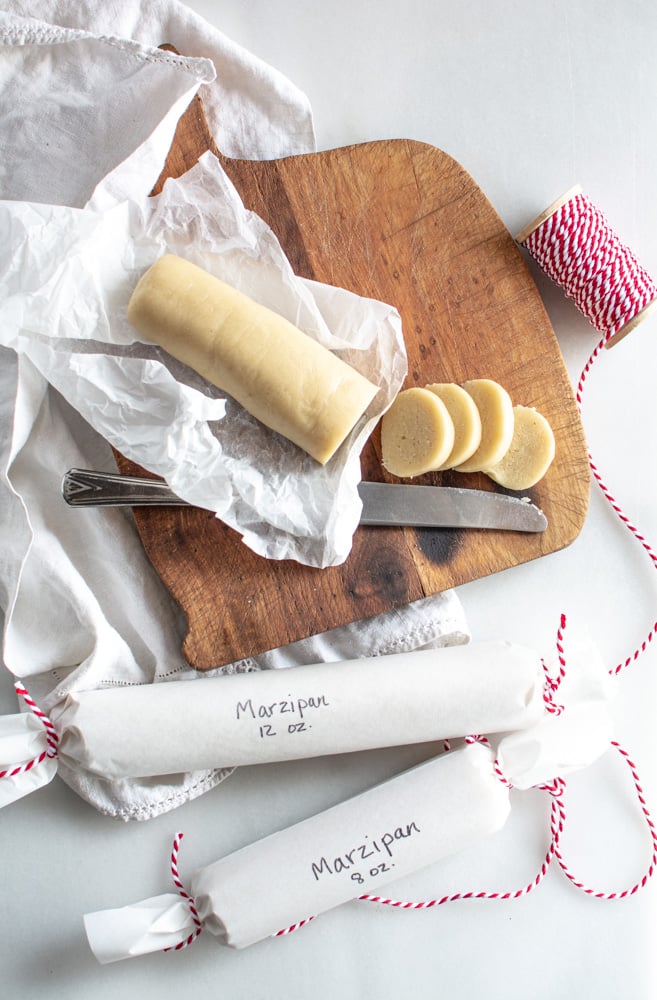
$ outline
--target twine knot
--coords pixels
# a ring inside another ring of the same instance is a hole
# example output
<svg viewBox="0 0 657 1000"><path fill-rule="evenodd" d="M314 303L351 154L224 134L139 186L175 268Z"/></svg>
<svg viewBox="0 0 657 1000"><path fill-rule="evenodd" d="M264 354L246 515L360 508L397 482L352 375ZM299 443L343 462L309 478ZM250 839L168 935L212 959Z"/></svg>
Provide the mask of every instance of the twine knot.
<svg viewBox="0 0 657 1000"><path fill-rule="evenodd" d="M544 687L543 698L546 711L554 715L561 715L564 710L564 706L555 700L557 693L566 673L566 663L564 651L563 638L566 622L566 616L562 613L560 617L560 623L557 631L556 642L558 666L558 672L556 677L552 677L546 662L542 660L544 675Z"/></svg>

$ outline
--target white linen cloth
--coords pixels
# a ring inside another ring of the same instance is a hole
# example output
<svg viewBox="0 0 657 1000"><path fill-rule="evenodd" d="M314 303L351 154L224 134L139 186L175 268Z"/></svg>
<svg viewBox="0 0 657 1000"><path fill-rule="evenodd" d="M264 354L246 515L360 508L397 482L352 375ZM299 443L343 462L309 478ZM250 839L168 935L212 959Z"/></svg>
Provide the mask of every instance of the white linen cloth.
<svg viewBox="0 0 657 1000"><path fill-rule="evenodd" d="M0 198L81 207L106 208L121 197L144 198L158 177L177 119L199 87L218 146L229 156L272 157L314 149L312 120L306 98L275 71L256 60L177 2L111 3L41 2L36 21L31 4L5 0L0 11L0 143L3 151ZM10 672L24 679L42 710L48 712L71 691L169 681L188 677L191 671L181 658L182 621L178 610L145 557L129 514L116 510L89 511L84 519L58 502L62 474L69 467L114 468L109 446L43 377L25 355L0 350L0 604L4 612L3 659ZM457 595L450 592L360 625L356 624L227 668L242 671L379 654L423 646L468 641L467 627ZM105 813L127 819L152 817L212 787L229 772L223 770L183 773L160 784L101 779L59 761L58 774L84 798ZM166 40L185 55L177 57L154 48Z"/></svg>

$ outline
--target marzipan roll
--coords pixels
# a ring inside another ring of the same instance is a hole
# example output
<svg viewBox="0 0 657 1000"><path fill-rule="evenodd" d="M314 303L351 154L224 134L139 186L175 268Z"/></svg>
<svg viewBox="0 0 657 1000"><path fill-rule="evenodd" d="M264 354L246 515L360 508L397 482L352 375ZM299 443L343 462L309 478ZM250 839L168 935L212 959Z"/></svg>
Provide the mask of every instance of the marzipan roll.
<svg viewBox="0 0 657 1000"><path fill-rule="evenodd" d="M128 305L128 321L142 334L235 399L257 419L301 448L324 465L347 437L379 389L348 364L285 319L194 264L170 253L158 260L141 276Z"/></svg>
<svg viewBox="0 0 657 1000"><path fill-rule="evenodd" d="M475 844L505 825L510 809L508 790L494 773L490 750L477 743L421 764L364 793L215 862L194 875L190 887L203 925L228 947L243 948L296 923L345 903L364 893L378 893L383 886Z"/></svg>
<svg viewBox="0 0 657 1000"><path fill-rule="evenodd" d="M492 641L351 660L208 678L72 693L51 715L60 735L59 756L107 778L140 777L307 758L479 734L525 729L535 724L543 715L543 673L540 655L525 646L503 641Z"/></svg>
<svg viewBox="0 0 657 1000"><path fill-rule="evenodd" d="M378 895L387 884L474 845L503 826L510 812L509 791L494 771L491 751L477 742L422 763L354 797L247 846L195 872L188 886L202 925L223 944L241 949L367 893ZM100 910L85 916L85 927L91 950L102 964L174 946L195 931L188 908L178 895L170 893L112 910Z"/></svg>

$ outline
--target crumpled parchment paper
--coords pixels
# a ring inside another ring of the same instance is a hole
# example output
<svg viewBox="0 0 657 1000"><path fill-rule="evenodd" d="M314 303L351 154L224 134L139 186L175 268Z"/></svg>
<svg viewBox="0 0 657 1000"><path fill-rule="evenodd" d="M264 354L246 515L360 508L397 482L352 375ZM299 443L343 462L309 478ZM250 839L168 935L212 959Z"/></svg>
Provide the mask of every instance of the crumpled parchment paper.
<svg viewBox="0 0 657 1000"><path fill-rule="evenodd" d="M296 276L271 229L246 208L215 157L208 152L182 179L168 181L161 195L138 202L127 200L103 211L21 202L0 202L0 229L6 236L0 249L0 342L23 353L80 414L122 454L160 476L185 500L213 511L242 535L249 548L270 559L291 559L318 567L341 564L349 553L361 508L357 491L362 446L400 388L407 370L400 316L392 306ZM126 318L127 303L141 273L165 251L184 256L278 312L354 366L381 389L334 458L323 467L292 444L263 426L233 401L153 345L142 343Z"/></svg>

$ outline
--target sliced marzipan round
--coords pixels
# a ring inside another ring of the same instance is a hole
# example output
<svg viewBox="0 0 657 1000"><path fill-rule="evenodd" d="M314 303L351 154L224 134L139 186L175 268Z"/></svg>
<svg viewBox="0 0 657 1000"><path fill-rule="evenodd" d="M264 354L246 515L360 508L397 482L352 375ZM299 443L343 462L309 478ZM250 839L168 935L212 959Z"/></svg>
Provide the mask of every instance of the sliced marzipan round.
<svg viewBox="0 0 657 1000"><path fill-rule="evenodd" d="M451 452L454 441L454 427L446 406L437 395L425 388L413 387L400 392L382 419L381 426L382 463L387 471L399 477L414 477L435 469L444 462Z"/></svg>
<svg viewBox="0 0 657 1000"><path fill-rule="evenodd" d="M555 455L555 441L552 429L546 418L533 408L519 405L514 408L514 432L510 447L497 465L484 471L494 481L505 488L516 491L526 490L537 483L546 473Z"/></svg>
<svg viewBox="0 0 657 1000"><path fill-rule="evenodd" d="M481 438L478 448L469 459L455 467L456 472L479 472L495 466L502 458L510 446L514 428L513 404L507 391L495 381L488 379L475 379L463 383L463 387L474 400L480 415L482 430Z"/></svg>
<svg viewBox="0 0 657 1000"><path fill-rule="evenodd" d="M450 469L464 462L472 456L480 444L482 432L482 426L479 411L471 395L457 383L434 383L425 387L437 395L444 403L454 424L455 436L453 448L447 459L436 471Z"/></svg>

